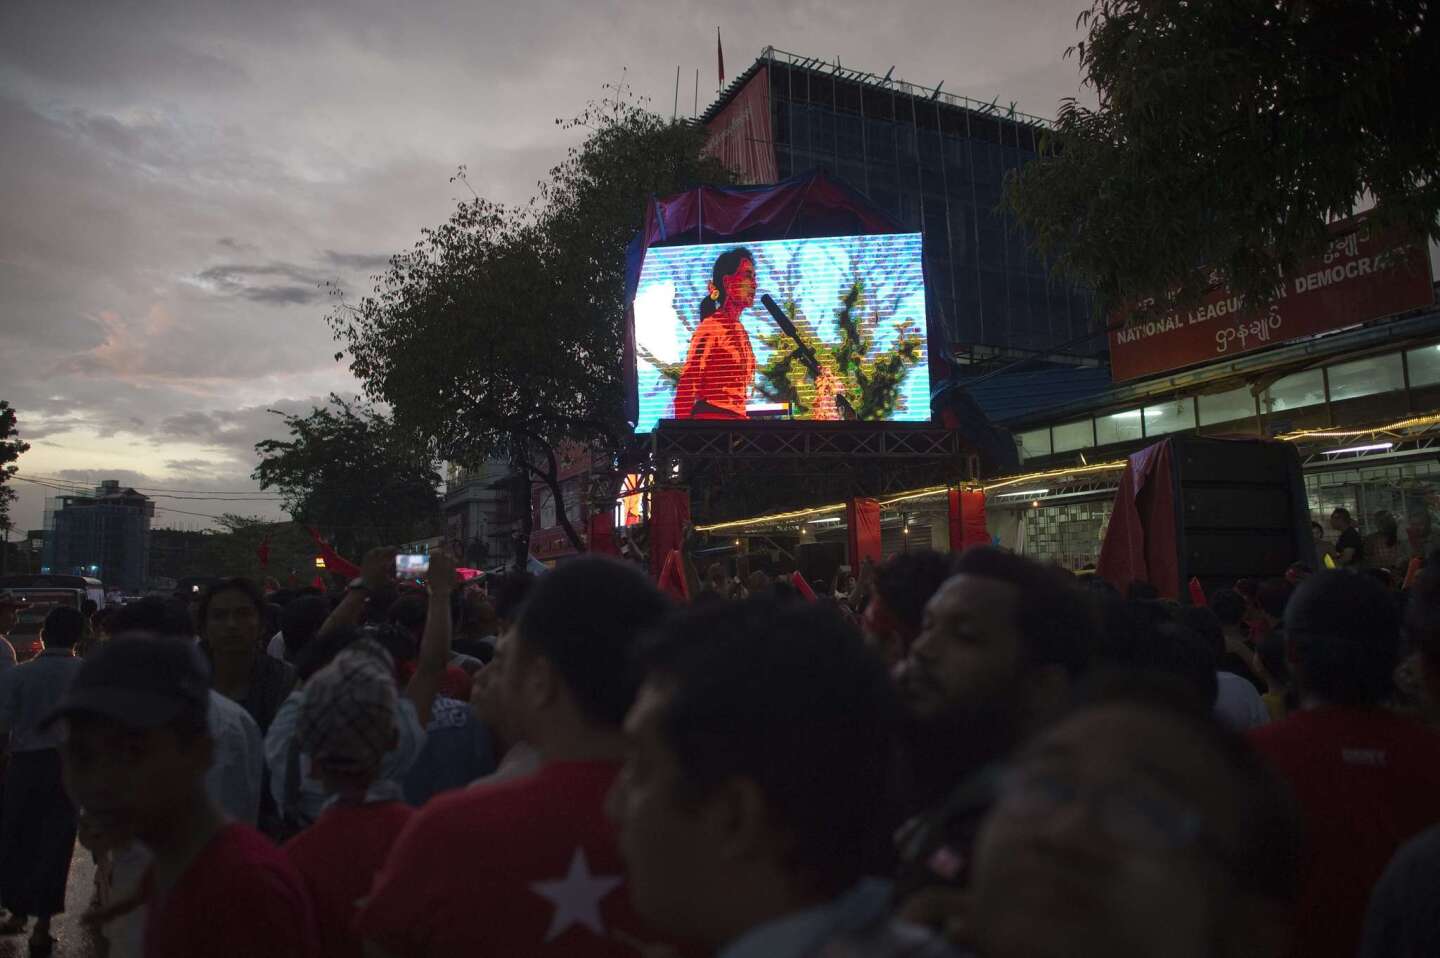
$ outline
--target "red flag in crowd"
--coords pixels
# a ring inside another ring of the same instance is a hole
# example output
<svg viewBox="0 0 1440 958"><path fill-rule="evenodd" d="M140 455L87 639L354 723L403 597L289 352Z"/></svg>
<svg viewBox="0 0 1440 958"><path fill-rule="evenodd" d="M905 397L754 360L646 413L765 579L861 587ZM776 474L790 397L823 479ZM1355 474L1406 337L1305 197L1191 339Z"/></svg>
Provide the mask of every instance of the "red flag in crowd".
<svg viewBox="0 0 1440 958"><path fill-rule="evenodd" d="M329 543L324 540L316 529L312 527L306 527L307 531L312 538L325 562L326 569L347 578L353 578L359 576L361 571L359 566L340 556Z"/></svg>
<svg viewBox="0 0 1440 958"><path fill-rule="evenodd" d="M1197 577L1192 577L1188 584L1188 591L1192 605L1199 607L1208 607L1208 600L1201 584Z"/></svg>
<svg viewBox="0 0 1440 958"><path fill-rule="evenodd" d="M812 602L817 601L817 597L810 584L800 572L797 571L791 574L791 582L794 587L805 600Z"/></svg>
<svg viewBox="0 0 1440 958"><path fill-rule="evenodd" d="M685 578L682 561L678 550L672 548L666 557L657 583L662 592L679 601L689 601L688 585Z"/></svg>
<svg viewBox="0 0 1440 958"><path fill-rule="evenodd" d="M268 567L270 552L269 536L267 534L257 549L257 557L261 568Z"/></svg>

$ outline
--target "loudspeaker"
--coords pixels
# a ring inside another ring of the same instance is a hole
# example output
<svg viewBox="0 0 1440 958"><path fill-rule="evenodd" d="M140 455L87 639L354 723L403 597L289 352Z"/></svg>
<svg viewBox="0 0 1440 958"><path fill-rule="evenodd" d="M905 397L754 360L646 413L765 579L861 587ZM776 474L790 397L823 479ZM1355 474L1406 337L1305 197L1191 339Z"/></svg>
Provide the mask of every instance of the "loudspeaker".
<svg viewBox="0 0 1440 958"><path fill-rule="evenodd" d="M1182 596L1186 594L1184 586L1192 577L1199 579L1207 594L1220 587L1232 587L1237 579L1281 577L1295 561L1315 565L1314 545L1309 523L1309 510L1299 458L1292 444L1278 441L1215 439L1187 436L1173 439L1177 543Z"/></svg>
<svg viewBox="0 0 1440 958"><path fill-rule="evenodd" d="M839 566L845 563L846 543L842 542L812 542L799 544L796 553L798 570L807 581L812 582L819 580L827 583L832 582Z"/></svg>

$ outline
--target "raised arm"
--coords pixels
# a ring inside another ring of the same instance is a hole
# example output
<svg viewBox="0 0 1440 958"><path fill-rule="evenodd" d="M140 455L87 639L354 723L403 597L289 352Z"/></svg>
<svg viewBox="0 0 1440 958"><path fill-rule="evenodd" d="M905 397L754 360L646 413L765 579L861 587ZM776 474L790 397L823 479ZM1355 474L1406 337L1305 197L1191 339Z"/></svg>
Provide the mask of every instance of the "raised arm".
<svg viewBox="0 0 1440 958"><path fill-rule="evenodd" d="M429 591L429 605L415 673L406 687L406 695L414 704L422 726L428 726L432 706L451 655L452 626L451 617L451 598L457 578L455 561L446 551L431 553L428 577Z"/></svg>

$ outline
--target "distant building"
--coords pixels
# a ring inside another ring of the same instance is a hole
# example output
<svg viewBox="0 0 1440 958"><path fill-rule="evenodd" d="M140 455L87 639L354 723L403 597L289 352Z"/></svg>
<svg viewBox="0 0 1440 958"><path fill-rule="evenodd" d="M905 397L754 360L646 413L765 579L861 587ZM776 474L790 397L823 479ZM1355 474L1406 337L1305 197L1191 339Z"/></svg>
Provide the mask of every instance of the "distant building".
<svg viewBox="0 0 1440 958"><path fill-rule="evenodd" d="M445 524L444 539L460 543L464 563L470 567L488 569L510 565L514 559L513 534L516 528L516 511L513 503L515 479L510 466L504 460L492 460L475 469L459 469L446 483L443 510Z"/></svg>
<svg viewBox="0 0 1440 958"><path fill-rule="evenodd" d="M749 184L769 183L818 168L841 180L911 230L923 231L926 277L958 363L972 363L1007 355L1068 354L1072 363L1104 353L1104 337L1094 325L1089 292L1053 277L1001 200L1005 176L1034 159L1050 121L1016 111L1012 104L986 103L892 78L893 68L883 76L768 47L699 117L710 133L706 149Z"/></svg>
<svg viewBox="0 0 1440 958"><path fill-rule="evenodd" d="M154 502L131 488L121 488L117 481L107 480L91 495L62 495L56 501L56 508L47 508L42 572L83 575L100 578L108 588L136 592L145 589L149 563L150 524L154 514Z"/></svg>

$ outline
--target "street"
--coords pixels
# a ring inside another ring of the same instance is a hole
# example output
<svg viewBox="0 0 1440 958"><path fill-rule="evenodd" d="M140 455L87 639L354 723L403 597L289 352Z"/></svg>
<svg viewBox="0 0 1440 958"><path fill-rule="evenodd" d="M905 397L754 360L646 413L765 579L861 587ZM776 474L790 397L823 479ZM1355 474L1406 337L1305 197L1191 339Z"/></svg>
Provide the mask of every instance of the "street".
<svg viewBox="0 0 1440 958"><path fill-rule="evenodd" d="M94 866L89 853L77 844L68 882L66 901L66 913L55 920L53 931L58 940L53 954L58 958L91 958L99 954L94 939L81 927L80 918L88 907L93 888ZM27 958L28 952L28 931L24 934L0 938L0 958Z"/></svg>

